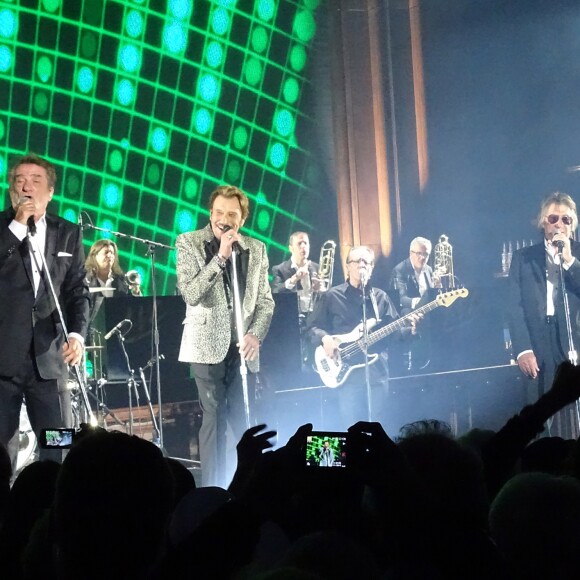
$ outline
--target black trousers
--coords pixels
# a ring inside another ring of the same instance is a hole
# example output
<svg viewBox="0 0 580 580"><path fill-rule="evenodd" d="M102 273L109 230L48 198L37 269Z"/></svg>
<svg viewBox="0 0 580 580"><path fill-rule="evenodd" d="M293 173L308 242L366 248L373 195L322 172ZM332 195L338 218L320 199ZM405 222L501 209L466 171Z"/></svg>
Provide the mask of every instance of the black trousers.
<svg viewBox="0 0 580 580"><path fill-rule="evenodd" d="M534 403L537 399L551 388L558 365L568 358L567 354L568 346L562 343L562 335L558 319L554 316L548 316L545 321L549 347L547 353L536 353L540 370L537 379L526 378L525 382L526 392L526 404ZM557 436L565 438L577 438L579 432L578 417L576 404L572 404L559 411L547 424L545 434L549 436Z"/></svg>
<svg viewBox="0 0 580 580"><path fill-rule="evenodd" d="M237 345L231 344L225 359L217 364L192 363L191 367L198 389L200 404L203 413L199 439L203 486L217 486L226 488L235 468L235 444L231 449L227 449L227 436L228 424L231 428L235 442L239 441L246 428L242 381L240 370L240 357ZM248 393L254 393L254 376L248 372Z"/></svg>
<svg viewBox="0 0 580 580"><path fill-rule="evenodd" d="M328 391L326 398L326 403L324 411L324 429L343 432L358 421L369 421L369 401L364 366L353 370L342 385ZM370 402L371 421L384 423L386 417L388 390L388 371L386 355L381 354L376 362L369 366Z"/></svg>
<svg viewBox="0 0 580 580"><path fill-rule="evenodd" d="M53 379L47 380L40 377L31 348L30 354L26 359L18 373L12 377L0 376L0 443L7 448L14 471L17 462L19 447L19 428L21 408L24 400L31 425L38 442L42 429L68 427L72 426L72 418L70 393L66 388L66 376L59 380ZM62 451L54 450L39 449L39 460L48 459L61 462L63 457Z"/></svg>

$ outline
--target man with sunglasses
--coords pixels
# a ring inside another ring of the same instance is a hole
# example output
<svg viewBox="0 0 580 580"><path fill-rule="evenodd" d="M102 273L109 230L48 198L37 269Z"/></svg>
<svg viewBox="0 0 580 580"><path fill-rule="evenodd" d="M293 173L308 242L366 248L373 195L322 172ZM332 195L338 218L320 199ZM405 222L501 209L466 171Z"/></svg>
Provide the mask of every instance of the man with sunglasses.
<svg viewBox="0 0 580 580"><path fill-rule="evenodd" d="M575 350L580 347L580 244L571 239L578 224L576 204L569 195L558 192L549 195L543 202L538 216L537 225L543 232L543 242L513 252L509 278L509 316L511 339L519 368L526 377L528 402L532 402L550 388L557 365L568 358L569 345L564 306L564 295L560 282L560 264L562 268L567 300L569 305L571 329ZM569 436L570 425L561 424L556 426L554 435Z"/></svg>
<svg viewBox="0 0 580 580"><path fill-rule="evenodd" d="M345 283L335 286L322 295L308 321L307 331L314 348L322 346L329 360L339 360L339 352L335 336L350 334L363 320L363 288L364 292L367 319L380 320L380 327L398 318L397 310L386 292L370 285L374 264L374 251L366 246L354 246L350 251L346 259L347 279ZM325 428L342 431L357 421L368 419L364 362L364 357L355 362L363 365L352 370L344 382L328 394L327 401L337 408L325 413L326 421ZM384 399L386 395L388 374L386 365L387 357L383 340L377 343L378 348L369 352L379 352L380 356L369 368L370 380L373 393L373 420L381 420L384 410ZM412 328L406 328L405 334L409 334Z"/></svg>

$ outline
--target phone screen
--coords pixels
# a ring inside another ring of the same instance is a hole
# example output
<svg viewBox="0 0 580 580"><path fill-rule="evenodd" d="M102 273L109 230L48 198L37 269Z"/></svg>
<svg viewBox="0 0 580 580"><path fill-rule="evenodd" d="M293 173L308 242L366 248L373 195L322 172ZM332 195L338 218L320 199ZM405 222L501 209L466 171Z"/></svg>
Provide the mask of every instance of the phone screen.
<svg viewBox="0 0 580 580"><path fill-rule="evenodd" d="M333 432L315 431L308 435L306 439L306 444L305 465L308 467L326 467L343 468L347 466L347 434L343 432Z"/></svg>
<svg viewBox="0 0 580 580"><path fill-rule="evenodd" d="M43 448L68 448L72 445L74 433L74 429L64 428L60 428L58 429L45 429L42 431L42 435L40 443Z"/></svg>

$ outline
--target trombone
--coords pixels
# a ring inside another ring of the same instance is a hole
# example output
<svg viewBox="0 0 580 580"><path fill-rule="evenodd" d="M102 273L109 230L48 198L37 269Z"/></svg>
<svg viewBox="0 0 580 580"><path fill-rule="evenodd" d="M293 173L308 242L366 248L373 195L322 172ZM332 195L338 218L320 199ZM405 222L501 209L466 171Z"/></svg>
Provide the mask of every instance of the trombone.
<svg viewBox="0 0 580 580"><path fill-rule="evenodd" d="M438 276L444 289L455 289L455 280L453 264L453 248L447 235L442 234L434 248L434 274Z"/></svg>

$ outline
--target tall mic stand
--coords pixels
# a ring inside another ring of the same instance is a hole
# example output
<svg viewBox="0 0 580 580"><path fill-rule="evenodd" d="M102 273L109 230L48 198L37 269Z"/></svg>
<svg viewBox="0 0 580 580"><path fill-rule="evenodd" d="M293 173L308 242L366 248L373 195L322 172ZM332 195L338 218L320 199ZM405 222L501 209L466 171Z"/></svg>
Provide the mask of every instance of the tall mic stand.
<svg viewBox="0 0 580 580"><path fill-rule="evenodd" d="M238 253L237 248L232 248L231 265L232 263L232 281L234 300L234 310L236 325L238 344L242 344L244 336L242 309L242 305L240 299L239 285L237 267L237 257ZM244 358L240 354L240 373L242 381L242 387L246 425L246 429L249 429L251 424L249 402L249 397L247 375L247 366Z"/></svg>
<svg viewBox="0 0 580 580"><path fill-rule="evenodd" d="M558 246L558 254L560 258L558 268L559 281L563 302L564 310L564 314L568 344L568 359L573 365L578 366L578 354L575 348L571 323L569 303L564 276L562 252L562 247Z"/></svg>
<svg viewBox="0 0 580 580"><path fill-rule="evenodd" d="M62 311L44 255L40 250L39 246L33 238L36 233L36 228L29 228L28 240L32 251L33 258L38 268L37 256L39 256L42 263L42 268L38 270L42 272L42 278L48 285L63 331L64 336L66 343L70 345L69 339L69 335ZM78 383L85 412L91 426L96 426L97 422L96 418L91 408L87 393L88 392L85 373L81 371L79 364L74 364L73 367Z"/></svg>
<svg viewBox="0 0 580 580"><path fill-rule="evenodd" d="M144 372L144 368L140 366L139 372L147 402L152 422L153 429L152 438L153 441L159 440L160 434L158 425L153 408ZM146 363L145 368L150 368L156 363L155 359L151 359ZM163 354L159 355L161 359L165 358Z"/></svg>
<svg viewBox="0 0 580 580"><path fill-rule="evenodd" d="M568 300L568 292L566 289L566 281L564 278L564 260L562 257L563 244L558 244L558 255L560 258L558 265L558 278L560 282L560 291L562 294L562 301L564 305L564 319L566 323L566 335L568 339L568 359L574 366L578 366L578 354L574 345L574 338L572 335L572 325L570 321L570 304Z"/></svg>
<svg viewBox="0 0 580 580"><path fill-rule="evenodd" d="M362 320L363 326L363 333L361 341L362 350L364 357L365 380L367 401L367 411L368 421L372 423L372 397L370 381L370 372L368 360L368 344L369 346L368 336L366 298L367 297L366 288L368 282L368 278L366 272L361 279L362 303L362 312L363 316Z"/></svg>
<svg viewBox="0 0 580 580"><path fill-rule="evenodd" d="M115 231L110 230L98 227L91 224L84 224L84 227L88 227L92 229L146 244L148 247L147 255L149 255L151 264L152 318L153 331L154 353L153 357L155 369L157 386L158 424L159 441L156 442L161 450L164 450L163 433L163 422L161 392L161 382L160 369L158 316L157 299L156 273L155 260L155 252L156 248L176 249L175 247Z"/></svg>
<svg viewBox="0 0 580 580"><path fill-rule="evenodd" d="M117 337L124 356L129 376L127 381L128 395L129 421L129 435L133 435L134 422L132 396L133 392L135 393L135 397L137 408L139 405L139 399L134 371L131 366L128 354L125 347L125 339L123 334L120 330L116 330Z"/></svg>
<svg viewBox="0 0 580 580"><path fill-rule="evenodd" d="M572 331L569 302L565 281L564 274L562 251L563 249L563 244L558 244L558 254L560 258L558 268L560 287L564 309L564 315L568 345L568 359L574 366L578 366L578 354L575 347ZM580 425L580 404L578 400L576 400L574 406L576 417L576 422L577 426Z"/></svg>

